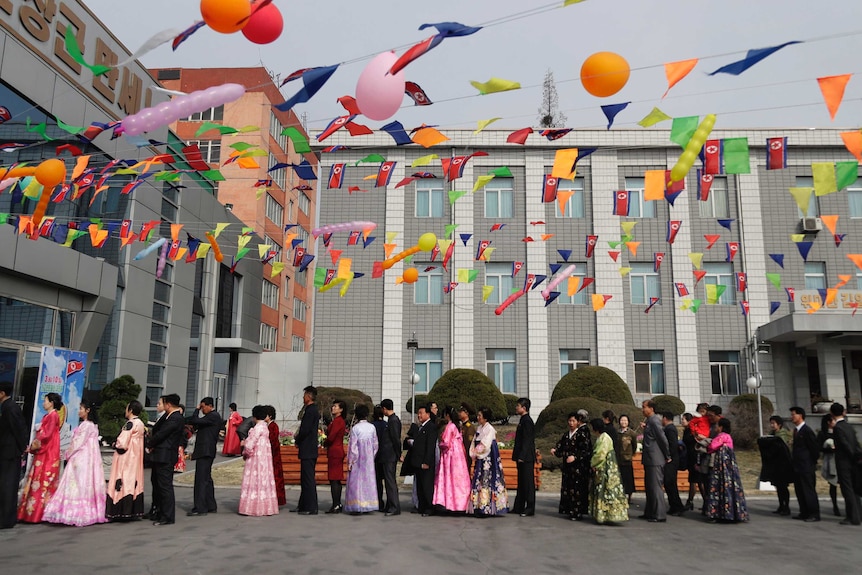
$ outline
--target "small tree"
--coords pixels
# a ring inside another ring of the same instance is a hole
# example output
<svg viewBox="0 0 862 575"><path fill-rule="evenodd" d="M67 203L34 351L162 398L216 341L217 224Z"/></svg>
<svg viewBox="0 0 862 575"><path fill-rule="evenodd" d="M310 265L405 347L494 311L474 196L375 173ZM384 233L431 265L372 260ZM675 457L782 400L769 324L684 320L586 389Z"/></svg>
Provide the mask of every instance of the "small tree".
<svg viewBox="0 0 862 575"><path fill-rule="evenodd" d="M680 398L670 395L659 395L652 398L652 400L655 404L655 412L661 414L665 412L669 412L676 416L680 415L685 412L685 405Z"/></svg>
<svg viewBox="0 0 862 575"><path fill-rule="evenodd" d="M428 402L428 394L416 394L415 398L416 400L416 408L413 407L413 397L407 400L405 408L407 412L412 413L417 413L418 407L426 405Z"/></svg>
<svg viewBox="0 0 862 575"><path fill-rule="evenodd" d="M337 400L344 401L346 405L346 412L345 416L348 423L352 421L356 405L365 404L369 409L369 413L373 408L374 404L370 396L359 390L337 387L317 387L317 404L323 420L327 422L331 422L331 406L333 401Z"/></svg>
<svg viewBox="0 0 862 575"><path fill-rule="evenodd" d="M546 72L543 84L542 102L538 112L538 122L540 127L545 128L561 128L565 126L567 118L559 109L559 100L554 79L553 73L549 68Z"/></svg>
<svg viewBox="0 0 862 575"><path fill-rule="evenodd" d="M103 388L100 393L99 422L99 430L104 442L112 443L119 434L126 420L125 413L126 408L131 401L137 400L141 392L141 386L137 384L131 375L121 375ZM143 422L147 423L147 416L146 411L142 411L140 418Z"/></svg>
<svg viewBox="0 0 862 575"><path fill-rule="evenodd" d="M428 395L427 400L435 402L441 407L457 408L465 402L477 409L484 407L490 409L494 420L506 417L507 409L503 395L493 382L483 372L473 369L451 369L442 375L437 381Z"/></svg>
<svg viewBox="0 0 862 575"><path fill-rule="evenodd" d="M730 403L727 416L732 422L732 436L735 448L753 448L764 430L758 430L759 421L757 407L757 394L742 394L735 397ZM760 407L764 423L772 415L774 408L770 400L762 395Z"/></svg>
<svg viewBox="0 0 862 575"><path fill-rule="evenodd" d="M572 371L563 376L555 387L551 398L551 402L570 397L589 397L612 403L634 405L634 401L628 386L622 378L611 369L601 366L585 366Z"/></svg>

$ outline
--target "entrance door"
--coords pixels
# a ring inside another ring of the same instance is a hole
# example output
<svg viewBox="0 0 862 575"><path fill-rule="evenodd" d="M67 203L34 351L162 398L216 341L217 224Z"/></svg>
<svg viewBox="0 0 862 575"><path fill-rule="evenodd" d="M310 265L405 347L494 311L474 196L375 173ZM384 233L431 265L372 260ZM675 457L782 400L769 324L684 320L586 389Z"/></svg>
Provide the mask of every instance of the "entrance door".
<svg viewBox="0 0 862 575"><path fill-rule="evenodd" d="M17 375L19 352L19 348L4 347L0 347L0 382L9 383L13 384L13 397L17 396Z"/></svg>
<svg viewBox="0 0 862 575"><path fill-rule="evenodd" d="M222 409L222 405L226 405L227 397L226 399L227 383L227 375L223 374L214 373L213 378L215 397L215 407L217 411Z"/></svg>
<svg viewBox="0 0 862 575"><path fill-rule="evenodd" d="M24 403L22 407L22 411L26 421L32 422L35 405L37 398L35 397L41 360L41 350L37 351L28 348L24 353L24 359L20 382L19 393L24 397Z"/></svg>

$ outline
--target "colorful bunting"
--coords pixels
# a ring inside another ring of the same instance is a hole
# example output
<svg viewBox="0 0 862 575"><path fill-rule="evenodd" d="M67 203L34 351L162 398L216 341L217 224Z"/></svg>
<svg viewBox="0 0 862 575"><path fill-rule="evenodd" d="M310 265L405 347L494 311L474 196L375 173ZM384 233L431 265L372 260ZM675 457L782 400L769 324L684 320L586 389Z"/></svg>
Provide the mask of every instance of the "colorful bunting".
<svg viewBox="0 0 862 575"><path fill-rule="evenodd" d="M834 163L830 162L816 162L811 164L814 187L814 192L817 197L833 193L838 191L837 182Z"/></svg>
<svg viewBox="0 0 862 575"><path fill-rule="evenodd" d="M637 123L644 128L650 127L658 123L672 119L671 116L669 116L656 107L654 107L651 112Z"/></svg>
<svg viewBox="0 0 862 575"><path fill-rule="evenodd" d="M842 102L846 86L850 79L852 74L839 75L819 78L817 80L831 119L833 121Z"/></svg>
<svg viewBox="0 0 862 575"><path fill-rule="evenodd" d="M747 174L751 172L749 149L747 138L728 138L723 140L723 151L725 163L725 172L728 174Z"/></svg>
<svg viewBox="0 0 862 575"><path fill-rule="evenodd" d="M624 103L615 104L607 105L602 105L601 108L608 121L607 128L609 131L612 126L614 122L616 115L625 109L631 102L626 102Z"/></svg>
<svg viewBox="0 0 862 575"><path fill-rule="evenodd" d="M741 60L723 66L708 74L711 76L720 73L735 75L739 75L764 59L785 47L791 45L801 43L800 41L790 41L777 46L758 49L752 49L747 52L746 57Z"/></svg>

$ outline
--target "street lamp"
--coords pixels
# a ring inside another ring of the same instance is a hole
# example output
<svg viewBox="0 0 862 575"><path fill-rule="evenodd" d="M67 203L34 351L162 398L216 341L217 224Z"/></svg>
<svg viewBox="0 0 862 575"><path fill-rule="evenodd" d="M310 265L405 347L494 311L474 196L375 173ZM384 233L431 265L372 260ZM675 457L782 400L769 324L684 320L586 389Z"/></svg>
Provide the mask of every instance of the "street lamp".
<svg viewBox="0 0 862 575"><path fill-rule="evenodd" d="M420 376L415 371L415 362L416 352L419 346L419 342L416 338L416 334L414 331L411 336L407 341L407 349L412 351L412 364L410 381L411 385L411 423L415 423L415 414L416 410L415 401L415 388L420 380Z"/></svg>
<svg viewBox="0 0 862 575"><path fill-rule="evenodd" d="M749 376L745 382L747 387L756 393L757 404L758 422L759 427L758 432L758 436L763 436L763 418L761 402L761 389L762 379L759 367L759 361L758 354L761 353L761 347L758 342L758 332L756 329L754 336L749 342L749 347L750 367ZM768 354L768 348L764 345L764 352Z"/></svg>

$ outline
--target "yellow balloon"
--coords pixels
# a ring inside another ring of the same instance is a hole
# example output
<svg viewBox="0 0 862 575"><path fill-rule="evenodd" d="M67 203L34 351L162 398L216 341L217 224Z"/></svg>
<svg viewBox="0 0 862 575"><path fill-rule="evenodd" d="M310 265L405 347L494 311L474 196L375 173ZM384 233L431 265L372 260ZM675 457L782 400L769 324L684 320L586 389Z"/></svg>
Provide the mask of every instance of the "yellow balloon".
<svg viewBox="0 0 862 575"><path fill-rule="evenodd" d="M691 168L706 140L714 126L716 118L715 114L708 114L703 119L687 144L684 151L676 163L671 170L671 182L677 182L682 180Z"/></svg>
<svg viewBox="0 0 862 575"><path fill-rule="evenodd" d="M437 238L435 234L431 233L425 233L419 237L418 246L421 251L428 252L432 251L437 244Z"/></svg>

